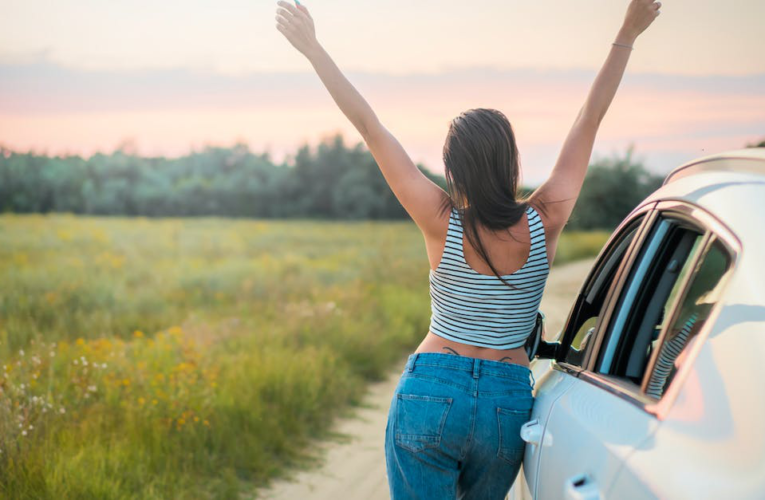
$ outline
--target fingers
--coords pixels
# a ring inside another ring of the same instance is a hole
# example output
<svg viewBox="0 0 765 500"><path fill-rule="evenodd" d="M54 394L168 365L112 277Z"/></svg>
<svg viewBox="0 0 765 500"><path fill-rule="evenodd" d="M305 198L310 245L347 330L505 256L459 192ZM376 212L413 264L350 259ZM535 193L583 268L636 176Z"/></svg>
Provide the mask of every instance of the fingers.
<svg viewBox="0 0 765 500"><path fill-rule="evenodd" d="M298 4L298 9L302 12L310 19L312 19L312 17L309 12L307 8L303 5L302 4Z"/></svg>
<svg viewBox="0 0 765 500"><path fill-rule="evenodd" d="M276 4L287 10L293 16L299 18L303 18L307 16L300 10L286 1L282 0L278 0Z"/></svg>

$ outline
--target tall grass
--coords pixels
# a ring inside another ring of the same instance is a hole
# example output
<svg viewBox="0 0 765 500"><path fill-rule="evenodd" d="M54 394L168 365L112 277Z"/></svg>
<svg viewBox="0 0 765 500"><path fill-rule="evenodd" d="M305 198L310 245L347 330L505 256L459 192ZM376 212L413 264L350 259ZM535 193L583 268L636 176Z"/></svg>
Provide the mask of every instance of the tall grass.
<svg viewBox="0 0 765 500"><path fill-rule="evenodd" d="M429 319L428 264L421 234L412 223L264 221L220 219L144 219L3 215L0 220L0 498L230 498L263 483L300 457L310 438L322 433L341 408L358 401L366 382L379 377L426 333ZM562 241L555 264L598 251L605 238L569 235Z"/></svg>

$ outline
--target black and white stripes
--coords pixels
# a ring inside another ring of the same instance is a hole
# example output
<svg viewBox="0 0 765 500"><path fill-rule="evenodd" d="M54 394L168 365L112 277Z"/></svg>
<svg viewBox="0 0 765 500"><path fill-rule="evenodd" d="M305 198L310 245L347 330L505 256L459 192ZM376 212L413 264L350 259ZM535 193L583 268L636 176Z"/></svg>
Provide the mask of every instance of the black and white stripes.
<svg viewBox="0 0 765 500"><path fill-rule="evenodd" d="M498 349L508 349L523 346L534 327L537 313L549 272L544 229L540 216L530 205L527 210L531 242L529 257L523 266L515 272L501 277L516 287L511 289L495 276L487 276L472 269L465 260L462 246L463 230L456 207L452 209L442 259L435 271L430 271L431 320L429 329L435 334L455 342Z"/></svg>
<svg viewBox="0 0 765 500"><path fill-rule="evenodd" d="M662 397L665 389L665 385L670 374L675 368L674 363L686 345L690 334L694 325L698 318L698 314L694 312L689 317L680 331L673 337L662 345L656 363L653 373L652 373L646 390L646 394L658 399Z"/></svg>

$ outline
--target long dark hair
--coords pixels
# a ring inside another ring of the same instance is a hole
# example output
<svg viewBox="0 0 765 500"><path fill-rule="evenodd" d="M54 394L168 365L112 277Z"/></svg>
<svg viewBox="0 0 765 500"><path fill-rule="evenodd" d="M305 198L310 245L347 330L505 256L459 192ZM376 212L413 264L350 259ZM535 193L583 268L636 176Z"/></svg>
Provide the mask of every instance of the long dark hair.
<svg viewBox="0 0 765 500"><path fill-rule="evenodd" d="M461 113L451 121L443 149L443 158L449 197L445 197L441 208L442 212L456 207L468 240L497 277L509 287L516 288L500 276L490 259L477 231L478 223L492 230L501 230L514 226L523 216L529 205L528 199L519 196L520 158L511 124L503 113L495 109L475 108Z"/></svg>

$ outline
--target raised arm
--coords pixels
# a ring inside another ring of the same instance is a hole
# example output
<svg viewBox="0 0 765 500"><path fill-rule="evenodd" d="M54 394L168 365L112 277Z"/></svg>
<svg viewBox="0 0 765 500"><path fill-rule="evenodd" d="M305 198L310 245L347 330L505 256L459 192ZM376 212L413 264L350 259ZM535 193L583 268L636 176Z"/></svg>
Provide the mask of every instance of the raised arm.
<svg viewBox="0 0 765 500"><path fill-rule="evenodd" d="M593 83L585 102L565 140L564 144L549 179L534 192L532 199L540 200L547 203L548 210L547 217L550 226L560 231L569 219L581 190L591 155L596 134L601 123L614 97L623 75L635 40L654 20L659 14L660 2L649 0L631 0L623 22L604 64Z"/></svg>
<svg viewBox="0 0 765 500"><path fill-rule="evenodd" d="M437 236L443 229L443 223L439 222L438 209L443 198L448 196L445 191L425 176L415 165L395 137L383 126L370 106L343 74L316 38L314 22L307 8L299 3L295 6L283 0L279 0L276 19L278 29L296 49L306 56L337 105L359 132L379 166L385 179L399 201L425 235Z"/></svg>

